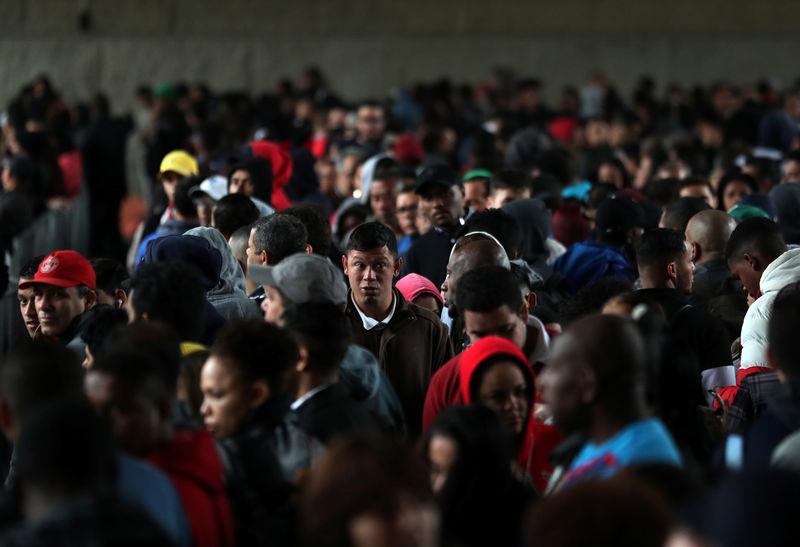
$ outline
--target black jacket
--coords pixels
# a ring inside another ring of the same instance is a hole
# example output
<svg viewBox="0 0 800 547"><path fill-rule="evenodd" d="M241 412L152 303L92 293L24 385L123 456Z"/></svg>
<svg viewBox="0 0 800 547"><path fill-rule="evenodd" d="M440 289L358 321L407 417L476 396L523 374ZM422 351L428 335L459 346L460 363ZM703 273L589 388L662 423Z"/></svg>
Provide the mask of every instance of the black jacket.
<svg viewBox="0 0 800 547"><path fill-rule="evenodd" d="M434 228L419 237L412 245L405 255L404 262L399 275L400 278L411 273L416 273L429 279L436 287L440 287L446 276L446 269L452 247L456 239L450 234L438 228Z"/></svg>
<svg viewBox="0 0 800 547"><path fill-rule="evenodd" d="M310 468L312 459L321 452L321 444L298 427L296 416L289 411L287 398L281 397L268 401L255 411L237 433L221 442L221 459L226 473L226 490L235 520L237 545L293 545L294 515L290 500L294 487L294 479L297 472L305 468Z"/></svg>
<svg viewBox="0 0 800 547"><path fill-rule="evenodd" d="M354 400L345 386L341 383L335 383L321 390L308 399L298 408L294 411L297 416L300 427L314 437L325 443L337 436L354 432L379 432L378 424L369 412L359 403Z"/></svg>

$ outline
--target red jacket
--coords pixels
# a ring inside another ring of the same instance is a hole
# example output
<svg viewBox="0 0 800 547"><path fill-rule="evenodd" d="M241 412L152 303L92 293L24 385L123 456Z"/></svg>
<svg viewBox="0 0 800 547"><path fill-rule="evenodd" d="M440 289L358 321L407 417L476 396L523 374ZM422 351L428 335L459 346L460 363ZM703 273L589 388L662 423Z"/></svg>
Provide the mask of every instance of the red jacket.
<svg viewBox="0 0 800 547"><path fill-rule="evenodd" d="M223 471L212 437L204 430L183 431L177 431L171 441L148 454L145 459L166 473L175 487L181 499L190 524L194 547L234 546L234 526L223 483Z"/></svg>
<svg viewBox="0 0 800 547"><path fill-rule="evenodd" d="M527 475L529 475L536 488L544 492L554 467L548 461L549 454L563 439L561 432L534 419L534 395L536 390L534 373L525 356L519 348L507 339L495 336L489 336L479 340L462 353L456 377L460 385L461 399L466 404L472 403L469 388L473 374L487 359L499 355L505 355L517 362L525 375L529 386L529 413L522 438L519 443L518 462Z"/></svg>
<svg viewBox="0 0 800 547"><path fill-rule="evenodd" d="M293 204L286 195L283 188L288 184L293 170L293 164L291 156L276 143L265 141L255 141L250 143L250 147L255 157L261 157L269 161L273 170L272 195L272 205L277 210L281 210L289 207Z"/></svg>

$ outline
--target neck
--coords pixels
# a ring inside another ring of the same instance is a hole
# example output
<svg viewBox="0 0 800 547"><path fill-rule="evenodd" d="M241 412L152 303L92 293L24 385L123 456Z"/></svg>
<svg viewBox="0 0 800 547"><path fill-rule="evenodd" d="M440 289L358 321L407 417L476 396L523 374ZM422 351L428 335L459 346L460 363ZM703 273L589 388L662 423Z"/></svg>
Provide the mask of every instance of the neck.
<svg viewBox="0 0 800 547"><path fill-rule="evenodd" d="M313 390L319 387L336 383L339 381L338 370L329 374L323 374L311 372L303 372L298 375L298 384L296 396L297 400Z"/></svg>
<svg viewBox="0 0 800 547"><path fill-rule="evenodd" d="M610 439L625 427L643 418L644 414L642 410L634 407L623 409L619 409L612 413L608 408L597 406L594 410L591 424L589 432L589 437L593 443L600 444Z"/></svg>
<svg viewBox="0 0 800 547"><path fill-rule="evenodd" d="M380 302L375 302L374 304L360 303L354 299L355 303L362 312L367 316L377 321L382 321L389 315L392 309L393 299L394 298L393 293L390 293L387 300Z"/></svg>

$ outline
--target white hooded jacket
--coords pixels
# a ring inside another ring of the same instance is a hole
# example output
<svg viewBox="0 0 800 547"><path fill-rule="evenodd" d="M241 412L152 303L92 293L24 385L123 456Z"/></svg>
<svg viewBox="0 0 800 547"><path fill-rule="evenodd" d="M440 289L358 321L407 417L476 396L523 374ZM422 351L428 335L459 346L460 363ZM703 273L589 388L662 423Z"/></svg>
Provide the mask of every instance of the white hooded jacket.
<svg viewBox="0 0 800 547"><path fill-rule="evenodd" d="M760 289L761 295L749 308L745 316L741 333L741 369L746 369L752 367L769 367L766 355L768 345L767 336L768 326L774 301L779 291L787 285L791 283L800 281L800 249L791 249L781 255L766 267L760 281Z"/></svg>

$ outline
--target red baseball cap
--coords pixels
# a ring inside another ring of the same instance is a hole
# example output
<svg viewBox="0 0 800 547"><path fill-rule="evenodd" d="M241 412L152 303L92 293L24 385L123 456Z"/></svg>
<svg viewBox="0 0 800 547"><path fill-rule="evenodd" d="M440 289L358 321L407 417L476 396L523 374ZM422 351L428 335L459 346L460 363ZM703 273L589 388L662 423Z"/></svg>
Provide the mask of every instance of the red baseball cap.
<svg viewBox="0 0 800 547"><path fill-rule="evenodd" d="M23 289L38 283L47 284L62 287L71 287L81 285L86 285L92 289L96 288L96 275L89 261L79 253L70 250L54 251L45 257L41 263L33 279L25 281L19 284L19 288Z"/></svg>

